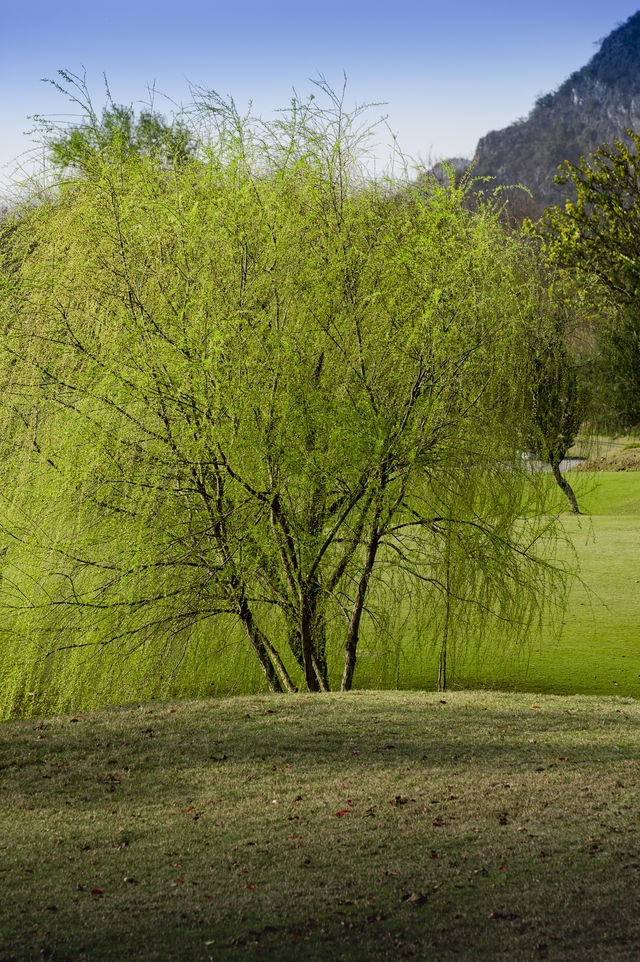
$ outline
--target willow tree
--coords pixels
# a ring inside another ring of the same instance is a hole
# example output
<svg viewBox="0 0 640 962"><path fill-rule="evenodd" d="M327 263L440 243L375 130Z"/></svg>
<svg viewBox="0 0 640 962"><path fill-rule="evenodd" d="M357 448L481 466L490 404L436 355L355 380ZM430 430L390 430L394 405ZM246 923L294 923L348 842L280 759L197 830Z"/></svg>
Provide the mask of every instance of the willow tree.
<svg viewBox="0 0 640 962"><path fill-rule="evenodd" d="M270 125L241 116L214 99L215 134L202 156L166 173L146 157L96 154L93 175L62 190L55 202L25 214L5 241L2 353L5 414L3 504L5 614L37 653L111 649L121 661L143 647L164 656L186 650L194 633L236 623L272 691L352 686L362 621L390 600L385 586L399 579L404 593L420 599L426 586L450 594L441 566L455 567L461 602L523 630L540 604L552 572L537 548L550 522L540 509L544 485L520 468L517 453L525 394L521 345L535 308L523 247L503 233L491 208L468 212L462 189L444 186L428 192L361 175L357 116L345 115L341 99L323 87L324 100L295 101L289 114ZM344 666L332 675L327 658L327 634L339 639Z"/></svg>

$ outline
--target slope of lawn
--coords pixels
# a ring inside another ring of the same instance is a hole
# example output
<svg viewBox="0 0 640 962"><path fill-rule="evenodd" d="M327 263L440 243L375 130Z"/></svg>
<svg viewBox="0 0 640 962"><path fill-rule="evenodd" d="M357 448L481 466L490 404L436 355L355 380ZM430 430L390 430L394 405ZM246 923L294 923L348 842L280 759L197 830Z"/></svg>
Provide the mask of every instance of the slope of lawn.
<svg viewBox="0 0 640 962"><path fill-rule="evenodd" d="M9 962L41 959L106 962L123 960L375 960L408 959L636 960L640 955L640 703L629 699L474 693L355 692L349 695L260 696L144 704L71 716L0 723L0 960Z"/></svg>

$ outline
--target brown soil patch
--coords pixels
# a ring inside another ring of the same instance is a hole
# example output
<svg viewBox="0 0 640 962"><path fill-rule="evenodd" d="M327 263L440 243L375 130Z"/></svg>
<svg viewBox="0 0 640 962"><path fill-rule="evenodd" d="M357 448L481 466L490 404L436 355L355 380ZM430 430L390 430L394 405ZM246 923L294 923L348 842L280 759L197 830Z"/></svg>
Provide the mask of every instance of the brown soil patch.
<svg viewBox="0 0 640 962"><path fill-rule="evenodd" d="M617 451L607 455L590 459L583 462L574 469L578 471L640 471L640 448L633 448L633 449Z"/></svg>

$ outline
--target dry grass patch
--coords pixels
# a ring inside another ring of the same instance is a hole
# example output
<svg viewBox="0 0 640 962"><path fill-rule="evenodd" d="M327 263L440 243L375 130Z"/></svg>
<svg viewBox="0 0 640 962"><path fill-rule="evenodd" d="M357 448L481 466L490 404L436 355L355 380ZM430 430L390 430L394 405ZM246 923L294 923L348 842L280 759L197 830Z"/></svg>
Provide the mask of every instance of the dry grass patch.
<svg viewBox="0 0 640 962"><path fill-rule="evenodd" d="M0 909L0 960L110 960L309 959L636 959L640 952L640 703L630 700L456 692L442 696L432 693L357 692L350 695L273 696L150 704L63 717L5 722L0 726L0 870L4 893Z"/></svg>

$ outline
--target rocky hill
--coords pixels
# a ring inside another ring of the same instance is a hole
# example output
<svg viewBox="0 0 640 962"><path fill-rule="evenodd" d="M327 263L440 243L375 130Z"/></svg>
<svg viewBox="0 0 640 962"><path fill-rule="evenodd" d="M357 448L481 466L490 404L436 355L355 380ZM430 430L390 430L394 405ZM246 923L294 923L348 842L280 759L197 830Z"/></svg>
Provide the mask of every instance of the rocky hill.
<svg viewBox="0 0 640 962"><path fill-rule="evenodd" d="M565 159L575 163L582 156L594 151L599 144L624 137L625 128L640 130L640 11L604 39L598 51L586 66L575 72L554 92L540 97L526 119L519 120L502 130L490 132L479 141L475 157L474 174L492 176L499 185L525 185L532 193L531 200L521 191L510 192L510 204L514 210L536 217L547 206L554 203L564 203L568 190L552 183L558 166Z"/></svg>

